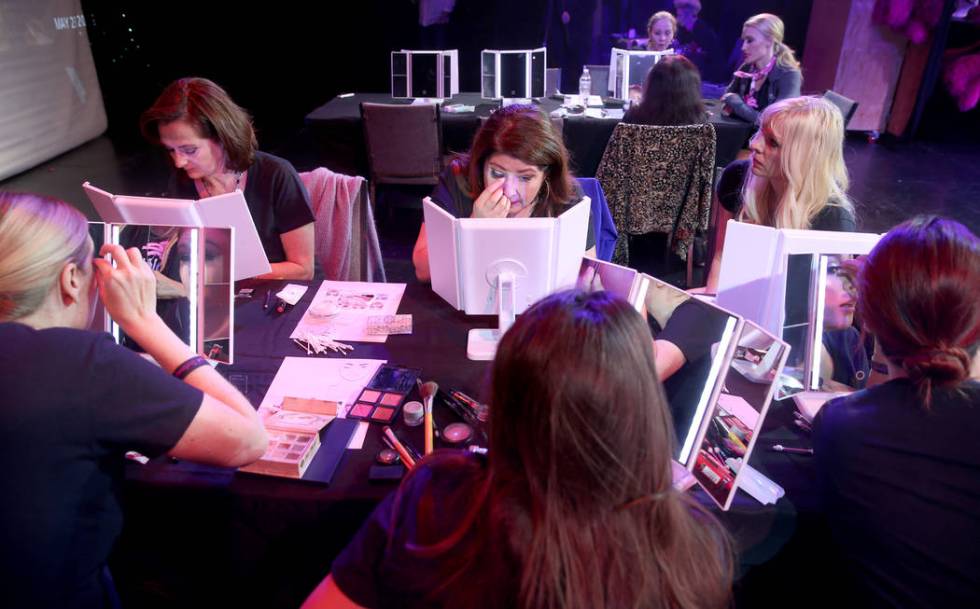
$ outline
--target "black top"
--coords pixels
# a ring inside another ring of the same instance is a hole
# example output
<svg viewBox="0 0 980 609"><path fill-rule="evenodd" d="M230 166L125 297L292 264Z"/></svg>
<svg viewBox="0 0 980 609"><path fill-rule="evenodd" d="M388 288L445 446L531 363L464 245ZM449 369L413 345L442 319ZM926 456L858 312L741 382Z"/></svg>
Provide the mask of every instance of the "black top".
<svg viewBox="0 0 980 609"><path fill-rule="evenodd" d="M284 262L287 258L279 235L312 223L314 218L309 196L297 172L289 162L273 155L257 151L252 165L248 168L245 180L244 197L270 263ZM171 194L180 198L198 199L199 195L193 181L182 171L177 171L170 185Z"/></svg>
<svg viewBox="0 0 980 609"><path fill-rule="evenodd" d="M800 70L783 66L777 63L771 70L755 95L757 107L753 108L746 103L745 99L751 89L751 78L734 77L726 89L726 93L736 93L741 97L741 101L733 103L726 102L727 106L731 109L734 116L753 123L757 122L760 114L766 107L779 100L801 96L802 75ZM744 64L739 67L739 71L746 72L752 71L748 64Z"/></svg>
<svg viewBox="0 0 980 609"><path fill-rule="evenodd" d="M976 607L980 598L980 442L980 383L972 381L960 385L961 390L934 390L930 409L923 408L914 386L908 379L898 379L833 401L823 407L814 421L814 448L825 511L850 568L872 600L871 606L918 607Z"/></svg>
<svg viewBox="0 0 980 609"><path fill-rule="evenodd" d="M16 323L1 323L0 328L0 387L3 393L0 414L0 578L4 607L99 607L105 602L99 576L121 528L122 512L115 493L122 476L125 451L134 450L152 458L172 448L186 430L202 403L202 392L170 376L136 354L113 343L108 335L65 328L38 330Z"/></svg>
<svg viewBox="0 0 980 609"><path fill-rule="evenodd" d="M833 371L832 380L847 385L856 389L861 389L865 387L870 369L869 357L862 340L860 331L853 326L842 330L825 331L822 335L822 342L833 362Z"/></svg>
<svg viewBox="0 0 980 609"><path fill-rule="evenodd" d="M466 177L461 162L457 160L449 165L442 173L438 182L431 195L431 200L457 218L468 218L472 215L474 200L467 193ZM586 241L586 250L595 247L595 238L593 224L590 216ZM574 197L565 207L566 210L579 202L584 195L576 181ZM531 213L531 217L546 217L546 211L544 206L535 205Z"/></svg>
<svg viewBox="0 0 980 609"><path fill-rule="evenodd" d="M351 600L364 607L449 607L444 590L440 590L459 563L460 548L435 556L426 556L409 548L410 544L425 546L444 539L459 526L487 473L485 460L474 456L461 455L448 463L445 458L418 466L401 486L380 503L349 544L333 562L331 574L338 587ZM463 584L481 597L485 606L517 606L514 598L516 578L504 576L482 584L471 577ZM486 602L487 596L500 602Z"/></svg>
<svg viewBox="0 0 980 609"><path fill-rule="evenodd" d="M751 165L750 160L736 160L726 166L718 183L717 190L719 201L723 207L733 215L737 217L743 206L742 191L743 184L749 173ZM810 230L817 230L845 232L853 232L857 229L853 213L839 205L827 204L814 218L811 223Z"/></svg>

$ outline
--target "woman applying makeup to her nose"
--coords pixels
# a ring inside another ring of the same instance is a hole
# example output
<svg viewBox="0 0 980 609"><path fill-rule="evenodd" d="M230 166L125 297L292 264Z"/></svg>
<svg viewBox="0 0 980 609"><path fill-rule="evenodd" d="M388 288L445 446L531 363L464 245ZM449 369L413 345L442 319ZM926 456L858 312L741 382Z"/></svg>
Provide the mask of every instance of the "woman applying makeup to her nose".
<svg viewBox="0 0 980 609"><path fill-rule="evenodd" d="M749 122L756 123L762 110L778 100L800 96L802 76L792 49L783 43L784 25L781 19L775 15L763 13L750 18L745 22L742 32L742 50L744 62L734 75L722 98L727 112Z"/></svg>
<svg viewBox="0 0 980 609"><path fill-rule="evenodd" d="M494 112L476 134L469 154L454 160L444 172L431 197L434 202L458 218L555 217L580 200L582 195L569 170L568 155L561 138L548 117L532 106L513 105ZM426 231L423 223L413 253L413 262L419 281L428 281L430 277ZM595 257L593 226L589 223L585 255Z"/></svg>

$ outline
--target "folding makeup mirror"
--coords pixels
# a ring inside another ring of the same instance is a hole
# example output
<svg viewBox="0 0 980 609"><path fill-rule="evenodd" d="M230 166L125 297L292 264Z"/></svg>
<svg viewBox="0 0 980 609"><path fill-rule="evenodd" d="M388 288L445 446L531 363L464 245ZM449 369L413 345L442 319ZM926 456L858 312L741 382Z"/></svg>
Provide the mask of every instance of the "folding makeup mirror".
<svg viewBox="0 0 980 609"><path fill-rule="evenodd" d="M684 363L663 381L675 428L676 442L673 458L690 469L694 447L705 416L718 397L725 370L735 347L735 340L742 327L742 317L715 305L696 298L669 284L644 274L650 282L645 301L655 349L680 350L684 357Z"/></svg>
<svg viewBox="0 0 980 609"><path fill-rule="evenodd" d="M684 359L680 367L663 381L674 423L677 442L672 457L689 470L693 464L690 457L705 414L709 409L721 388L720 379L734 348L734 339L741 327L740 317L694 297L677 288L650 276L625 267L584 257L576 286L589 291L606 290L626 300L647 316L655 342L653 346L670 352L679 349Z"/></svg>
<svg viewBox="0 0 980 609"><path fill-rule="evenodd" d="M481 97L487 99L526 98L545 97L545 75L547 64L547 49L542 47L531 50L496 50L486 49L481 52Z"/></svg>
<svg viewBox="0 0 980 609"><path fill-rule="evenodd" d="M608 88L616 99L629 100L629 90L631 86L642 86L650 69L665 56L674 54L674 50L660 51L629 50L613 48L610 53L609 84Z"/></svg>
<svg viewBox="0 0 980 609"><path fill-rule="evenodd" d="M642 313L645 307L644 301L650 282L647 276L634 269L595 259L583 257L578 277L576 283L577 288L590 292L604 290L612 293L627 301Z"/></svg>
<svg viewBox="0 0 980 609"><path fill-rule="evenodd" d="M881 237L877 234L779 229L730 221L721 265L717 301L719 305L742 315L788 343L792 349L780 387L781 395L820 388L819 373L826 301L828 255L841 259L867 254Z"/></svg>
<svg viewBox="0 0 980 609"><path fill-rule="evenodd" d="M393 98L433 98L442 99L449 98L459 93L458 76L458 50L411 50L391 51L391 94Z"/></svg>
<svg viewBox="0 0 980 609"><path fill-rule="evenodd" d="M746 320L743 325L729 366L725 372L723 387L698 435L697 449L692 472L697 481L714 501L725 511L730 507L740 480L747 470L742 465L747 464L773 396L779 378L790 350L790 346L750 321Z"/></svg>
<svg viewBox="0 0 980 609"><path fill-rule="evenodd" d="M233 228L206 228L90 223L90 232L97 252L102 243L116 243L126 248L137 247L157 275L157 312L181 340L209 359L230 364L233 360L233 283L231 276L234 261ZM143 351L109 318L100 300L91 329L111 332L117 342L138 351Z"/></svg>
<svg viewBox="0 0 980 609"><path fill-rule="evenodd" d="M556 290L573 286L578 275L587 237L591 201L586 197L556 217L504 218L456 218L426 197L422 203L429 246L428 251L432 290L453 306L471 315L498 314L498 329L473 329L468 333L467 358L480 361L492 359L500 337L519 314L536 301Z"/></svg>

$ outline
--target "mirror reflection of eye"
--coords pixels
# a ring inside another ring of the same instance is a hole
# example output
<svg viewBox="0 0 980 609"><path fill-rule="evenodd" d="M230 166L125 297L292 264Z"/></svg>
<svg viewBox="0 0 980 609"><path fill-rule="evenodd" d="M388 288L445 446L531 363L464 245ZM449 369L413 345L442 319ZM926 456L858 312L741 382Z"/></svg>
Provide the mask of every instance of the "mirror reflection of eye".
<svg viewBox="0 0 980 609"><path fill-rule="evenodd" d="M205 249L205 260L209 262L215 261L221 259L222 253L218 245L208 242Z"/></svg>

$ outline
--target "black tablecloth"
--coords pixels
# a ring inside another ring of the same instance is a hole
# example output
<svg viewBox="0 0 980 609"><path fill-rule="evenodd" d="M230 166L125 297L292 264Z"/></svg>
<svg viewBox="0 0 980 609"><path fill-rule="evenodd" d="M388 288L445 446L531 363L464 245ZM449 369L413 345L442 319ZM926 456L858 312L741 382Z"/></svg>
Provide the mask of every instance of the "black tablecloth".
<svg viewBox="0 0 980 609"><path fill-rule="evenodd" d="M387 94L361 93L346 97L337 97L306 115L306 122L317 143L321 163L335 171L348 174L368 176L368 167L359 109L361 102L407 104L410 100L393 99ZM606 145L618 120L579 116L567 116L563 122L563 137L570 154L575 174L582 177L594 177ZM479 93L460 93L445 103L475 105L475 112L459 114L442 113L443 144L447 152L465 152L469 150L473 135L479 127L481 117L487 117L500 103L483 99ZM723 167L732 161L751 133L753 126L740 120L722 115L720 103L716 100L705 100L717 135L716 166ZM559 107L562 102L546 97L539 104L544 111L549 113ZM607 100L607 108L622 108L622 101Z"/></svg>
<svg viewBox="0 0 980 609"><path fill-rule="evenodd" d="M372 425L362 449L347 451L330 485L236 473L232 470L160 459L143 466L128 462L123 489L125 528L110 565L127 606L202 606L211 604L295 608L328 570L333 557L344 547L377 502L395 487L394 483L368 482L367 472L381 446L379 425ZM715 512L733 534L739 550L741 572L770 561L796 533L800 510L812 510L810 459L766 451L773 442L802 446L787 406L774 405L751 464L787 489L788 496L773 506L762 506L741 491L727 514L715 509L705 493L693 491L699 502ZM467 360L465 352L468 329L495 326L495 317L469 317L453 309L424 285L408 284L399 312L413 314L414 334L389 337L386 344L358 344L349 357L381 359L423 369L423 378L481 397L488 365ZM313 284L297 307L280 316L262 311L261 304L266 288L278 290L282 283L256 283L256 298L237 301L235 313L235 365L217 368L258 406L284 357L307 355L288 338L317 290ZM400 422L394 426L421 448L421 428L407 430ZM439 426L454 420L453 415L437 404L434 415Z"/></svg>

